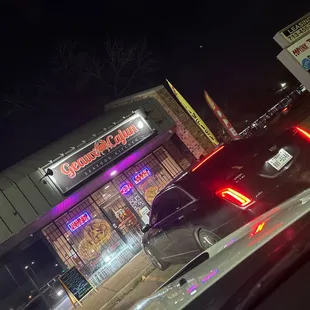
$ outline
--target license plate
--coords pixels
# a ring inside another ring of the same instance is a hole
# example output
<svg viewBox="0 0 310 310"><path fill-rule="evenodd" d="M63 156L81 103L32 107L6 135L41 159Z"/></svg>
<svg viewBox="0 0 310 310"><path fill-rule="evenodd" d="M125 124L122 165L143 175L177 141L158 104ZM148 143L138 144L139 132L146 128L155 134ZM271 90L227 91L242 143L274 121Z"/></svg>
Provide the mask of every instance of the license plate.
<svg viewBox="0 0 310 310"><path fill-rule="evenodd" d="M267 161L268 163L278 171L282 169L293 157L292 155L282 148L281 148L278 153L273 157Z"/></svg>

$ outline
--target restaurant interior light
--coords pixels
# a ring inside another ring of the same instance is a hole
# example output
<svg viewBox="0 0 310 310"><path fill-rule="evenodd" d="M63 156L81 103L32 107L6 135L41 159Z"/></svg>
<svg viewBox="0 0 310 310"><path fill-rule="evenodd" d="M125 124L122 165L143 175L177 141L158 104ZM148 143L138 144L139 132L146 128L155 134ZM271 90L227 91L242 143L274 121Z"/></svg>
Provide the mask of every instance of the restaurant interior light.
<svg viewBox="0 0 310 310"><path fill-rule="evenodd" d="M111 172L110 175L112 176L116 175L117 171L115 170Z"/></svg>

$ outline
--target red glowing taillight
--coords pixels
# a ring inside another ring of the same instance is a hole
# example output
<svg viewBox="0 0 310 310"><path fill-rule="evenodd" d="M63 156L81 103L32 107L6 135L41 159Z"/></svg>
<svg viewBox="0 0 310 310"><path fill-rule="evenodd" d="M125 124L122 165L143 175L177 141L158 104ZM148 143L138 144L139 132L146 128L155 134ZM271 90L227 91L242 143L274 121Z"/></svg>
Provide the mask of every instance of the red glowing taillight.
<svg viewBox="0 0 310 310"><path fill-rule="evenodd" d="M208 160L224 148L224 145L221 146L216 149L210 154L205 158L198 164L192 169L192 173L193 172L199 168L201 166Z"/></svg>
<svg viewBox="0 0 310 310"><path fill-rule="evenodd" d="M246 209L249 205L253 203L253 201L252 199L237 191L231 188L225 188L221 190L216 192L216 195L221 198L243 209Z"/></svg>
<svg viewBox="0 0 310 310"><path fill-rule="evenodd" d="M303 136L310 141L310 133L303 129L299 127L295 127L296 130Z"/></svg>

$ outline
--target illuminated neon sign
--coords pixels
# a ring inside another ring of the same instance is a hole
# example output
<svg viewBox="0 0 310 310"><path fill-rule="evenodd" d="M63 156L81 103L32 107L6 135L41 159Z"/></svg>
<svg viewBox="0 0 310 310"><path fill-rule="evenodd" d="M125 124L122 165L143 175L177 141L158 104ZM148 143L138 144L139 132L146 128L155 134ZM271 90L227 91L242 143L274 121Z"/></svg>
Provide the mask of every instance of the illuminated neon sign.
<svg viewBox="0 0 310 310"><path fill-rule="evenodd" d="M121 185L120 190L121 194L125 195L125 194L129 193L132 189L132 184L128 182L129 183L125 183Z"/></svg>
<svg viewBox="0 0 310 310"><path fill-rule="evenodd" d="M147 168L144 168L144 169L137 173L132 177L132 179L135 184L139 184L140 183L147 178L152 175L151 171Z"/></svg>
<svg viewBox="0 0 310 310"><path fill-rule="evenodd" d="M86 212L76 218L68 224L67 225L70 231L73 232L77 229L82 226L86 223L91 220L91 219L90 215Z"/></svg>

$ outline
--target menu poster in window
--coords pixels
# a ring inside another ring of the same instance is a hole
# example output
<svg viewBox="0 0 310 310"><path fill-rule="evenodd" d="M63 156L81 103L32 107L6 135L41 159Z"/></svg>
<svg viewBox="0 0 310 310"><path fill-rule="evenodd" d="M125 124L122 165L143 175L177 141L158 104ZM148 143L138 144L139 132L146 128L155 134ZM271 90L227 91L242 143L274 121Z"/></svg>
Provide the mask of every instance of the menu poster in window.
<svg viewBox="0 0 310 310"><path fill-rule="evenodd" d="M148 207L145 206L144 208L140 209L140 211L139 212L142 219L145 224L148 224L149 222L149 217L150 209L149 211Z"/></svg>
<svg viewBox="0 0 310 310"><path fill-rule="evenodd" d="M112 230L109 223L106 220L97 218L99 219L93 219L85 225L79 228L79 230L71 235L70 238L71 243L76 246L76 250L85 263L87 263L94 260L98 260L102 254L105 245L110 239L112 235Z"/></svg>
<svg viewBox="0 0 310 310"><path fill-rule="evenodd" d="M159 190L157 186L151 186L147 188L144 193L144 197L149 204L151 205L157 194L158 194Z"/></svg>
<svg viewBox="0 0 310 310"><path fill-rule="evenodd" d="M73 267L60 277L60 281L68 293L71 293L75 300L80 304L80 302L87 294L91 292L94 288L87 280L79 271L76 267Z"/></svg>
<svg viewBox="0 0 310 310"><path fill-rule="evenodd" d="M140 195L134 192L132 195L126 197L127 200L133 208L141 217L144 222L145 222L145 209L146 211L146 208L149 213L149 209L146 204L146 203ZM144 210L143 212L140 210Z"/></svg>

